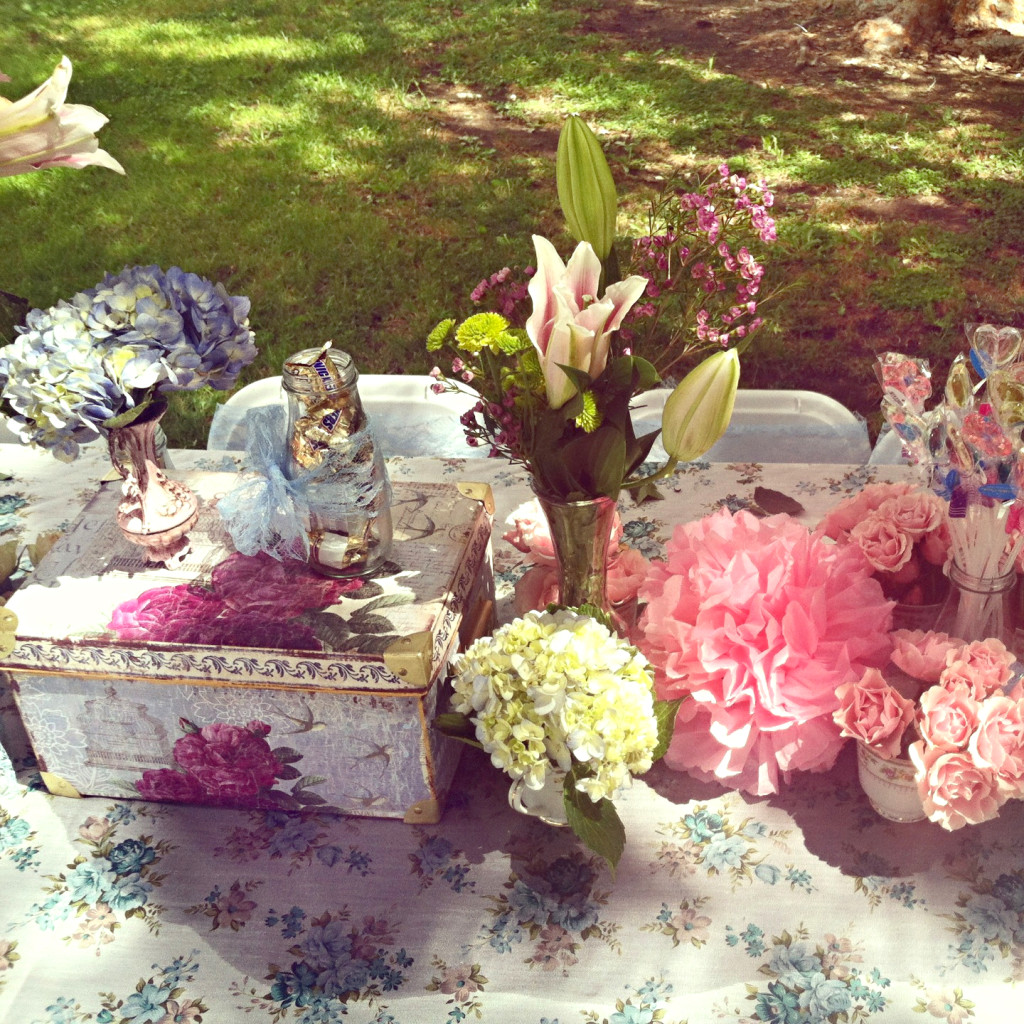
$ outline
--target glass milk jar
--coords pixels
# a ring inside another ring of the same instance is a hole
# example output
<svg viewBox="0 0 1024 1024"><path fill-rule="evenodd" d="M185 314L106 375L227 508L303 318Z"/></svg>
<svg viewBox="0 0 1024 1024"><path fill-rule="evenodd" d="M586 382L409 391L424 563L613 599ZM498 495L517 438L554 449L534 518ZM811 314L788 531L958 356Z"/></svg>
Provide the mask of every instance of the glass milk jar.
<svg viewBox="0 0 1024 1024"><path fill-rule="evenodd" d="M328 346L306 349L292 355L283 365L282 382L288 408L287 443L285 471L308 510L309 564L319 572L334 577L370 575L387 557L392 538L391 490L382 453L370 429L357 387L358 372L349 354L333 349Z"/></svg>

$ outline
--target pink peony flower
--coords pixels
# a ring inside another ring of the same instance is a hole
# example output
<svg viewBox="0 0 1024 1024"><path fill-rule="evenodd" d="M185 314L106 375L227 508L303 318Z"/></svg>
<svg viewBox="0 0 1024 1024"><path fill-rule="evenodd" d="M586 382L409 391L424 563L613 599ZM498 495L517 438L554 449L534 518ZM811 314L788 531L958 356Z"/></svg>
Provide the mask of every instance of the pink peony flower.
<svg viewBox="0 0 1024 1024"><path fill-rule="evenodd" d="M890 573L895 573L906 565L912 557L914 547L912 538L895 524L888 520L873 514L856 525L850 532L850 540L858 545L875 571Z"/></svg>
<svg viewBox="0 0 1024 1024"><path fill-rule="evenodd" d="M880 518L888 520L915 542L932 533L941 529L945 521L945 511L942 500L931 491L913 490L889 498L880 505L875 514Z"/></svg>
<svg viewBox="0 0 1024 1024"><path fill-rule="evenodd" d="M988 768L995 772L1001 793L1007 797L1019 798L1024 797L1024 702L1000 695L995 695L984 701L979 712L977 728L971 738L968 749L975 764L983 768Z"/></svg>
<svg viewBox="0 0 1024 1024"><path fill-rule="evenodd" d="M909 675L918 680L929 683L937 683L947 663L947 657L950 652L959 650L963 645L961 641L944 633L915 630L896 630L890 635L894 644L891 659L896 666Z"/></svg>
<svg viewBox="0 0 1024 1024"><path fill-rule="evenodd" d="M360 589L363 581L358 579L343 580L327 578L315 572L305 562L293 559L279 560L264 552L249 556L236 552L213 568L210 576L213 592L228 608L266 619L286 619L295 617L310 609L323 609L335 604L342 594Z"/></svg>
<svg viewBox="0 0 1024 1024"><path fill-rule="evenodd" d="M186 773L169 768L144 771L142 777L135 782L135 786L142 798L155 801L200 804L209 802L202 788L196 779Z"/></svg>
<svg viewBox="0 0 1024 1024"><path fill-rule="evenodd" d="M174 746L174 761L196 780L208 797L228 803L244 801L257 797L260 791L272 787L277 776L285 768L274 755L266 738L270 728L261 722L254 722L245 727L222 723L207 725L178 739Z"/></svg>
<svg viewBox="0 0 1024 1024"><path fill-rule="evenodd" d="M639 598L648 602L641 624L645 651L657 669L657 695L664 700L689 695L681 706L666 764L704 779L714 778L760 795L777 792L780 777L794 770L825 770L832 766L843 742L832 715L837 706L836 687L862 677L867 667L883 665L888 658L891 608L858 547L833 544L784 515L758 519L745 511L732 515L725 509L700 521L679 526L667 546L667 563L654 563Z"/></svg>
<svg viewBox="0 0 1024 1024"><path fill-rule="evenodd" d="M903 736L915 719L916 707L914 701L905 698L889 685L877 669L869 668L860 680L843 684L835 692L840 705L833 713L833 719L840 728L842 735L859 740L888 760L899 756Z"/></svg>
<svg viewBox="0 0 1024 1024"><path fill-rule="evenodd" d="M929 819L952 831L996 817L1005 798L1000 792L995 772L988 768L977 765L968 753L957 751L946 751L936 747L928 747L923 741L917 741L909 747L910 758L915 766L919 789L925 812Z"/></svg>
<svg viewBox="0 0 1024 1024"><path fill-rule="evenodd" d="M828 512L815 531L834 540L845 541L854 527L865 519L886 501L892 498L911 493L915 488L911 483L872 483L854 495L841 501Z"/></svg>
<svg viewBox="0 0 1024 1024"><path fill-rule="evenodd" d="M994 637L983 641L976 641L948 652L946 667L942 677L943 683L959 679L971 684L978 700L1006 687L1013 675L1012 667L1016 659L1014 654L1007 649L1004 643Z"/></svg>
<svg viewBox="0 0 1024 1024"><path fill-rule="evenodd" d="M956 683L949 686L938 685L930 688L920 696L917 724L919 734L928 746L950 751L961 751L965 749L977 724L980 705L969 686L963 683Z"/></svg>

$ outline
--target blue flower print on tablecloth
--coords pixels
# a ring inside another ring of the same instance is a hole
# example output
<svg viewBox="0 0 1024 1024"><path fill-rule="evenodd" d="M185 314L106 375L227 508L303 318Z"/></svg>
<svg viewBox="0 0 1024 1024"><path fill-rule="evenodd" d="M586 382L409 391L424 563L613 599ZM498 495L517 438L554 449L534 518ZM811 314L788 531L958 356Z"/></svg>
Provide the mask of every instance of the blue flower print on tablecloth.
<svg viewBox="0 0 1024 1024"><path fill-rule="evenodd" d="M637 550L649 560L664 557L664 542L658 538L660 534L670 532L656 521L645 516L631 519L623 519L623 535L622 540L631 547Z"/></svg>
<svg viewBox="0 0 1024 1024"><path fill-rule="evenodd" d="M218 885L199 903L185 909L187 914L206 915L212 920L211 931L223 928L238 931L244 927L252 917L258 906L257 902L251 898L262 884L262 880L250 880L246 882L235 880L225 892Z"/></svg>
<svg viewBox="0 0 1024 1024"><path fill-rule="evenodd" d="M999 966L1009 975L1004 979L1009 982L1024 981L1024 869L1016 869L993 876L970 858L967 863L959 866L958 873L970 887L959 894L956 904L959 910L941 916L949 921L956 940L948 947L952 965L964 968L974 974L983 974Z"/></svg>
<svg viewBox="0 0 1024 1024"><path fill-rule="evenodd" d="M601 920L601 907L607 904L609 894L595 889L600 862L576 852L549 859L535 848L518 870L510 874L502 893L486 896L492 907L492 922L484 927L484 941L494 950L505 955L519 949L528 954L523 962L547 971L566 970L578 962L577 954L583 942L593 940L605 942L614 950L622 951L617 935L620 924Z"/></svg>
<svg viewBox="0 0 1024 1024"><path fill-rule="evenodd" d="M121 997L112 992L98 994L99 1010L84 1008L79 1000L69 996L61 997L46 1008L47 1017L32 1024L200 1024L208 1010L201 998L189 993L188 987L194 981L199 969L197 959L198 951L193 951L190 956L177 958L172 964L163 967L153 964L154 974L147 979L139 979L133 992Z"/></svg>
<svg viewBox="0 0 1024 1024"><path fill-rule="evenodd" d="M815 890L809 873L791 864L780 866L770 862L766 853L760 851L761 845L769 843L775 848L785 851L792 830L772 828L750 816L734 822L728 815L709 809L708 805L696 804L692 810L677 822L660 825L657 833L668 838L659 845L653 867L667 869L672 874L694 875L701 870L709 876L721 876L731 879L733 889L756 880L773 886L784 880L792 888L810 892Z"/></svg>
<svg viewBox="0 0 1024 1024"><path fill-rule="evenodd" d="M480 964L459 963L449 966L442 958L434 957L432 961L435 972L426 987L427 991L438 992L446 997L446 1003L449 1007L446 1020L455 1024L466 1020L470 1014L481 1020L486 1019L480 995L488 983L488 979L482 973Z"/></svg>
<svg viewBox="0 0 1024 1024"><path fill-rule="evenodd" d="M740 1020L780 1024L837 1024L854 1020L863 1021L887 1008L886 990L891 982L875 969L867 969L859 948L848 938L826 935L821 942L812 942L808 932L802 926L793 934L786 932L767 940L762 929L751 923L738 930L732 926L726 926L726 943L732 946L742 945L748 956L762 960L757 972L767 980L762 983L748 983L747 1007L739 1013ZM736 1019L724 1003L715 1010Z"/></svg>
<svg viewBox="0 0 1024 1024"><path fill-rule="evenodd" d="M440 834L428 832L424 829L418 827L415 831L419 844L418 848L408 855L412 865L412 873L420 878L420 891L424 890L437 881L447 886L456 893L475 889L475 881L468 879L470 864L461 851L455 848L449 840Z"/></svg>
<svg viewBox="0 0 1024 1024"><path fill-rule="evenodd" d="M853 873L853 890L864 895L872 909L881 905L884 900L895 902L909 909L924 908L927 902L919 893L915 882L910 878L899 878L899 868L886 862L874 852L857 850L847 844L843 847L851 858L851 866L848 870Z"/></svg>
<svg viewBox="0 0 1024 1024"><path fill-rule="evenodd" d="M0 536L9 532L18 532L21 528L21 520L17 512L29 504L28 500L19 494L2 494L0 498Z"/></svg>
<svg viewBox="0 0 1024 1024"><path fill-rule="evenodd" d="M16 800L24 795L25 791L16 783L0 778L0 797L4 798L0 805L0 857L10 860L20 872L39 866L39 847L35 842L37 834L32 828L28 820L8 809L13 808Z"/></svg>
<svg viewBox="0 0 1024 1024"><path fill-rule="evenodd" d="M298 940L288 947L282 964L269 964L263 985L249 978L231 985L231 993L240 1000L237 1009L250 1013L257 1009L265 1011L275 1022L291 1018L302 1024L332 1024L347 1017L351 1004L360 1004L380 1021L387 1019L386 993L398 990L407 980L406 973L414 961L404 948L396 948L398 927L382 917L366 916L354 922L347 907L313 916L297 906L287 915L270 914L265 922L267 927L279 927L283 938Z"/></svg>
<svg viewBox="0 0 1024 1024"><path fill-rule="evenodd" d="M271 859L286 859L290 864L288 874L309 867L315 861L330 867L344 868L347 873L366 877L372 873L372 858L368 853L351 845L344 847L334 841L334 833L343 819L334 813L310 810L299 812L267 811L251 813L249 817L254 827L237 826L229 832L224 844L214 848L213 855L241 864L257 861L265 855Z"/></svg>
<svg viewBox="0 0 1024 1024"><path fill-rule="evenodd" d="M596 1011L584 1011L582 1018L585 1024L687 1024L682 1020L668 1016L668 1009L673 991L673 986L663 980L650 979L637 989L627 985L627 998L616 1000L615 1011L609 1015ZM557 1020L549 1024L558 1024Z"/></svg>
<svg viewBox="0 0 1024 1024"><path fill-rule="evenodd" d="M705 946L710 937L711 918L701 912L701 908L710 900L709 896L683 900L675 910L666 903L662 903L661 909L654 922L643 925L642 930L655 932L671 937L673 946L688 943L698 948Z"/></svg>
<svg viewBox="0 0 1024 1024"><path fill-rule="evenodd" d="M149 834L119 839L119 826L135 820L136 814L114 807L103 817L91 816L79 827L76 841L87 849L88 855L77 855L61 874L44 876L52 883L43 890L47 898L31 907L30 917L41 930L63 932L64 941L84 948L95 947L98 956L103 946L114 940L116 931L133 918L144 922L150 931L157 935L164 908L152 901L151 896L166 877L156 870L164 856L175 848L167 839L155 842ZM138 814L146 814L144 806Z"/></svg>

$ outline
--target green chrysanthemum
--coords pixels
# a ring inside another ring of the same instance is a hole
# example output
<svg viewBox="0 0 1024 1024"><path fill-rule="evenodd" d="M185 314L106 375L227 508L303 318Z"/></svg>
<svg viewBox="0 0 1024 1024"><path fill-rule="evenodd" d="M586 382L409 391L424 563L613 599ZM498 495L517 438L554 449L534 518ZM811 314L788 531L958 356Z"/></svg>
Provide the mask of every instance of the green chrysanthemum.
<svg viewBox="0 0 1024 1024"><path fill-rule="evenodd" d="M434 327L427 337L426 345L427 351L431 352L440 350L450 339L455 323L455 319L449 318L443 320Z"/></svg>
<svg viewBox="0 0 1024 1024"><path fill-rule="evenodd" d="M486 348L496 352L502 351L502 336L506 334L509 324L507 320L498 313L486 312L471 316L464 321L455 332L456 344L464 352L475 354Z"/></svg>
<svg viewBox="0 0 1024 1024"><path fill-rule="evenodd" d="M583 409L576 418L575 422L578 427L586 432L591 433L601 425L602 417L596 398L593 392L589 390L582 394Z"/></svg>

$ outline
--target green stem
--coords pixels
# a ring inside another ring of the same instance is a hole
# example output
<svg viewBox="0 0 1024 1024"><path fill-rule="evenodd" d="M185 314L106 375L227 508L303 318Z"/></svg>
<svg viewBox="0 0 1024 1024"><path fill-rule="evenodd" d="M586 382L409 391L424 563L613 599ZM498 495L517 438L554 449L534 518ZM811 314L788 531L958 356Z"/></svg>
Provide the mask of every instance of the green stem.
<svg viewBox="0 0 1024 1024"><path fill-rule="evenodd" d="M670 456L666 464L654 473L643 477L626 480L622 482L622 487L632 489L647 483L662 479L670 475L678 464L678 459Z"/></svg>

